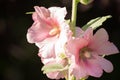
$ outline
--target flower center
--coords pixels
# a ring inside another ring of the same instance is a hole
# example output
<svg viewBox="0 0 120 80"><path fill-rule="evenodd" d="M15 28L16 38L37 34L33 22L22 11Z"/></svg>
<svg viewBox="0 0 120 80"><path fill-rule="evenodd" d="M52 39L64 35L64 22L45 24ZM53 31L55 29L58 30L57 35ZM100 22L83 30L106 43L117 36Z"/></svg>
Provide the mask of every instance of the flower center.
<svg viewBox="0 0 120 80"><path fill-rule="evenodd" d="M54 36L60 33L60 29L58 27L54 27L51 31L50 29L49 35Z"/></svg>
<svg viewBox="0 0 120 80"><path fill-rule="evenodd" d="M86 47L84 47L84 48L80 50L80 58L85 59L90 59L92 56L91 51L92 50Z"/></svg>

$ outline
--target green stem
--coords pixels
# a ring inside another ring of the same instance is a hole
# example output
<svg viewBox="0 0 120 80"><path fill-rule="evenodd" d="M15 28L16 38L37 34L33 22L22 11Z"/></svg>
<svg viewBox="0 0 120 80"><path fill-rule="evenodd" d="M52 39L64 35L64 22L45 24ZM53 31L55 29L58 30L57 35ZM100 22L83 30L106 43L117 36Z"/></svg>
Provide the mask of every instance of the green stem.
<svg viewBox="0 0 120 80"><path fill-rule="evenodd" d="M76 22L77 10L77 8L78 0L73 0L72 3L72 10L71 23L70 22L71 29L73 33L73 36L75 36L75 32ZM71 76L68 70L68 75L66 79L67 80L76 80L74 76L72 74Z"/></svg>
<svg viewBox="0 0 120 80"><path fill-rule="evenodd" d="M73 0L72 3L72 10L71 23L71 29L73 33L73 36L75 36L75 32L76 22L77 10L77 8L78 0Z"/></svg>

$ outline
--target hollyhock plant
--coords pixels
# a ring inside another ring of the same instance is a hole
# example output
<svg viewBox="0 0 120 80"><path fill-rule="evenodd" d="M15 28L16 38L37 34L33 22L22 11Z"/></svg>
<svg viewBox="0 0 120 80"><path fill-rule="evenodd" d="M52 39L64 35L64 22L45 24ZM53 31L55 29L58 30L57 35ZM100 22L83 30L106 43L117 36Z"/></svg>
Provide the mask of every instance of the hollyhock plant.
<svg viewBox="0 0 120 80"><path fill-rule="evenodd" d="M69 54L67 55L71 55L71 62L70 67L69 69L71 74L75 76L77 79L78 80L78 79L87 78L88 76L99 77L102 75L103 71L104 69L104 71L109 73L110 72L113 70L113 66L111 62L107 60L103 57L101 56L104 55L109 55L114 54L119 52L115 45L112 43L108 41L108 35L104 28L98 30L93 36L93 30L92 28L88 28L86 31L82 31L80 28L76 28L78 29L77 32L79 33L81 33L74 38L71 38L69 42L68 40L67 47ZM73 47L70 47L71 46Z"/></svg>
<svg viewBox="0 0 120 80"><path fill-rule="evenodd" d="M32 17L34 22L30 28L28 30L27 35L27 39L29 43L35 43L39 50L38 53L39 58L40 56L41 61L43 64L42 70L44 74L46 74L48 78L53 79L57 79L64 78L67 80L84 80L88 78L90 76L97 77L101 77L104 71L108 73L113 71L113 66L111 62L104 58L105 55L109 55L114 54L119 52L117 48L114 44L109 41L109 38L107 33L105 29L102 28L98 30L94 35L92 31L102 25L102 23L107 19L112 17L110 15L96 18L91 20L81 28L76 27L77 7L77 6L79 2L85 5L89 4L94 0L73 0L72 5L72 10L71 19L69 20L65 20L65 15L66 17L67 12L65 7L61 8L62 7L52 7L48 8L36 6L34 7L35 11L34 13L33 11Z"/></svg>

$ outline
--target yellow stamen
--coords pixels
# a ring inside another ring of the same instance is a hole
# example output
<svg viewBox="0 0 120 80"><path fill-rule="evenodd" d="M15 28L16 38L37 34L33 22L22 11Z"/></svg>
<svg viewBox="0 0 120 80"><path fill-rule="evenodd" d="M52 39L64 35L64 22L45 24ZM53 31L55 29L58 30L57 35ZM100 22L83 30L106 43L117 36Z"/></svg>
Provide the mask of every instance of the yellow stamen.
<svg viewBox="0 0 120 80"><path fill-rule="evenodd" d="M59 34L60 31L58 27L54 27L51 31L50 29L49 35L53 36Z"/></svg>
<svg viewBox="0 0 120 80"><path fill-rule="evenodd" d="M89 58L91 58L91 53L87 51L84 53L84 57Z"/></svg>
<svg viewBox="0 0 120 80"><path fill-rule="evenodd" d="M81 49L80 53L80 57L84 59L85 58L91 58L92 57L91 50L85 47L86 48Z"/></svg>

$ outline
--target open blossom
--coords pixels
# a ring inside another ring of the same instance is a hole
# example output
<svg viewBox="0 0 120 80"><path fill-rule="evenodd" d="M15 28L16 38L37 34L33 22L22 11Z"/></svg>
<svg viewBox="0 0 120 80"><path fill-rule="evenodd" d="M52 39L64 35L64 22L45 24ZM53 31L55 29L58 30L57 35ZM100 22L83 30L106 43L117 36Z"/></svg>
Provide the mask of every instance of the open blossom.
<svg viewBox="0 0 120 80"><path fill-rule="evenodd" d="M43 63L44 64L48 63L49 62L54 59L55 61L56 57L61 57L61 55L65 55L65 46L68 40L68 39L72 34L72 33L68 28L67 30L65 29L63 30L62 30L58 39L54 38L49 38L39 43L37 43L35 44L39 47L39 51L38 56L40 56Z"/></svg>
<svg viewBox="0 0 120 80"><path fill-rule="evenodd" d="M28 42L33 43L35 43L39 48L39 53L38 55L43 58L46 58L55 57L57 52L55 54L56 47L57 49L57 45L60 46L60 45L62 46L66 43L67 39L67 36L70 29L69 30L69 26L66 22L65 19L64 19L67 13L66 10L66 8L55 7L51 7L47 9L45 7L41 7L35 6L35 11L32 16L34 21L33 25L28 29L27 38ZM60 43L62 44L59 44Z"/></svg>
<svg viewBox="0 0 120 80"><path fill-rule="evenodd" d="M67 11L66 13L66 8L55 7L51 7L47 9L45 7L41 7L35 6L34 9L35 7L35 11L32 16L34 21L33 25L28 29L27 38L28 42L33 43L40 42L47 38L51 38L57 36L55 37L59 36L59 35L61 31L62 27L64 27L65 23L64 17L65 18Z"/></svg>
<svg viewBox="0 0 120 80"><path fill-rule="evenodd" d="M64 68L67 65L66 60L67 59L62 59L61 55L65 55L65 45L68 39L68 37L72 35L72 33L69 27L69 24L67 23L66 22L64 18L65 18L67 11L66 13L66 8L54 7L52 7L47 9L43 7L34 6L35 10L35 11L32 16L33 16L34 23L33 24L28 30L27 37L28 42L32 43L36 43L34 44L39 48L39 52L38 55L41 59L41 60L44 65L44 66L56 64L61 64ZM62 70L64 71L57 71L46 73L47 76L52 79L56 79L65 78L66 72L66 71Z"/></svg>
<svg viewBox="0 0 120 80"><path fill-rule="evenodd" d="M41 45L42 47L42 48L39 49L38 57L39 55L41 58L41 60L44 65L44 66L58 64L60 64L64 67L62 68L66 67L67 64L68 66L68 60L66 59L65 48L66 43L68 39L72 34L72 32L68 30L64 29L60 34L60 35L56 42L55 41L52 37L53 40L49 39L48 41L48 39L42 42L43 44L43 46L40 44L42 43L38 44L40 43L35 44L40 47ZM67 74L67 70L62 70L64 71L55 71L47 73L46 74L48 78L52 79L56 79L65 78L65 77Z"/></svg>
<svg viewBox="0 0 120 80"><path fill-rule="evenodd" d="M83 31L79 28L77 31L77 33L81 33L75 37L77 38L71 38L69 42L67 43L67 47L69 54L70 56L71 54L71 60L70 69L69 69L72 75L73 75L78 79L84 78L90 76L96 77L100 77L102 75L103 71L104 69L104 71L109 73L110 72L113 70L113 66L111 62L107 60L103 57L101 56L104 55L109 55L114 54L119 52L115 45L107 40L109 39L107 32L103 28L98 30L93 36L93 32L92 28L88 28L85 32Z"/></svg>

